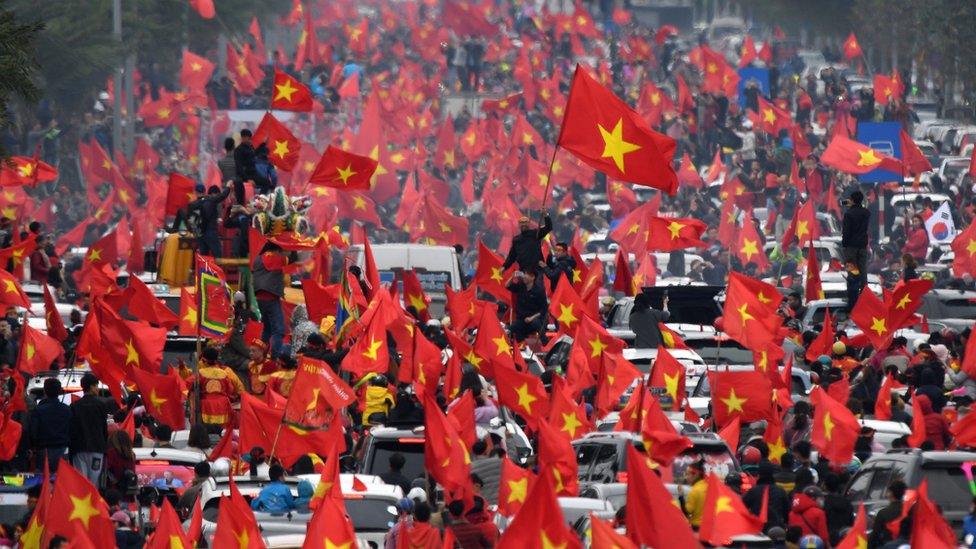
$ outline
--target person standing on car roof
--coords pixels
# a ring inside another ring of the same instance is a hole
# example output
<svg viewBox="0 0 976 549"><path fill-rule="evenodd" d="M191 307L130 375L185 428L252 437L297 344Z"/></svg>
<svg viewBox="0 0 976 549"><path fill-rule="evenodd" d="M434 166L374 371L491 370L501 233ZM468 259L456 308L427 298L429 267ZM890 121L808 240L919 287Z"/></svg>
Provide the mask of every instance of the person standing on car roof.
<svg viewBox="0 0 976 549"><path fill-rule="evenodd" d="M520 233L513 237L511 247L503 266L505 270L512 265L517 263L522 271L535 270L544 259L542 252L542 242L552 229L552 222L547 213L544 217L544 222L541 227L535 228L527 216L521 216L518 221Z"/></svg>
<svg viewBox="0 0 976 549"><path fill-rule="evenodd" d="M58 400L62 393L62 386L58 378L46 378L43 386L44 396L31 413L28 420L28 431L35 458L35 470L39 472L43 470L46 459L51 472L56 472L59 463L66 452L70 443L71 413L69 406Z"/></svg>
<svg viewBox="0 0 976 549"><path fill-rule="evenodd" d="M71 404L71 439L70 450L73 466L95 486L100 488L104 466L104 458L108 443L107 420L110 411L107 405L98 395L98 379L93 373L85 373L81 379L82 397Z"/></svg>
<svg viewBox="0 0 976 549"><path fill-rule="evenodd" d="M845 262L852 262L857 269L857 277L861 288L866 283L868 254L868 233L871 215L869 210L862 205L864 198L862 191L856 190L847 198L841 202L847 209L842 218L842 249Z"/></svg>
<svg viewBox="0 0 976 549"><path fill-rule="evenodd" d="M568 245L564 242L559 242L555 246L547 261L539 261L539 268L543 270L549 279L552 288L556 287L560 278L564 276L571 285L573 282L573 272L576 267L575 259L568 254Z"/></svg>
<svg viewBox="0 0 976 549"><path fill-rule="evenodd" d="M656 349L661 345L662 339L659 323L667 322L671 316L668 307L669 299L666 294L663 298L661 310L654 309L651 305L649 296L643 292L636 295L633 302L633 307L629 319L629 327L635 334L634 348Z"/></svg>
<svg viewBox="0 0 976 549"><path fill-rule="evenodd" d="M400 486L405 495L410 491L410 481L402 472L403 468L406 464L406 459L400 452L395 452L389 456L389 471L379 475L385 484Z"/></svg>

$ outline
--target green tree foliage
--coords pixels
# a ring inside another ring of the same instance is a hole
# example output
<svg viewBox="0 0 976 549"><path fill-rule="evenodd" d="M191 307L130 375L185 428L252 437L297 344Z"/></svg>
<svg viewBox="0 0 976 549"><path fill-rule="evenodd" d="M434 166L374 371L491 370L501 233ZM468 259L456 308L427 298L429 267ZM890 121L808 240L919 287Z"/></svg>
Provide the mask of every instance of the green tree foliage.
<svg viewBox="0 0 976 549"><path fill-rule="evenodd" d="M3 9L0 13L0 74L4 75L0 79L0 127L7 127L11 122L8 117L11 101L16 98L31 102L38 98L39 92L33 80L36 65L34 55L34 45L37 35L42 28L40 24L22 24L12 11ZM0 159L7 158L7 153L0 143Z"/></svg>

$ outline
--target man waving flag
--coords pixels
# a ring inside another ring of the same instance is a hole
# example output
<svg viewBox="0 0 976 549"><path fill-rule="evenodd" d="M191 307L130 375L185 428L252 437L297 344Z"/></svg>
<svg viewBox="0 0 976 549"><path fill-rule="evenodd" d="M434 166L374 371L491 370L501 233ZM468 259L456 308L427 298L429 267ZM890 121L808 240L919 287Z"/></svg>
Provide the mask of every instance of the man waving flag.
<svg viewBox="0 0 976 549"><path fill-rule="evenodd" d="M651 130L644 119L610 91L601 85L584 69L577 65L569 95L562 127L557 145L571 152L584 162L614 179L657 188L674 195L679 183L671 161L674 155L676 144L674 140Z"/></svg>

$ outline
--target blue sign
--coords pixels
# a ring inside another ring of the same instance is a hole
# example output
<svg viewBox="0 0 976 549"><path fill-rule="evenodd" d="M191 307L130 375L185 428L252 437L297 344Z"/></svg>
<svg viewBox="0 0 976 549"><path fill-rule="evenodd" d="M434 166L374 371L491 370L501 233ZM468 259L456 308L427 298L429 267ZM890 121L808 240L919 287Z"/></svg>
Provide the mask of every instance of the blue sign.
<svg viewBox="0 0 976 549"><path fill-rule="evenodd" d="M857 126L857 141L868 146L882 154L900 159L902 158L900 138L901 124L897 122L889 122L871 123L859 122ZM901 182L904 177L900 174L880 169L876 169L859 176L859 180L863 183Z"/></svg>
<svg viewBox="0 0 976 549"><path fill-rule="evenodd" d="M769 68L744 67L737 70L740 78L738 85L738 98L740 107L745 107L745 96L743 92L748 81L756 81L762 95L768 98L770 86L769 83Z"/></svg>

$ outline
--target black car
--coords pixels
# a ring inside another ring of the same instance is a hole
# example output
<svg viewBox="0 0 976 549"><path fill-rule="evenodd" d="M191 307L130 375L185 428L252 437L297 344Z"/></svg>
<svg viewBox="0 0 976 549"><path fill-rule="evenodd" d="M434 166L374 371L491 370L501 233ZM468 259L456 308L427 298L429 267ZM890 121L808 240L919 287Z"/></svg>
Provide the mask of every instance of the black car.
<svg viewBox="0 0 976 549"><path fill-rule="evenodd" d="M868 517L869 527L878 512L889 504L886 495L886 488L893 480L902 480L910 490L915 490L924 478L928 483L928 495L942 510L944 516L957 533L961 532L963 517L968 514L973 497L970 491L969 483L963 469L963 463L976 462L976 452L950 451L922 451L918 449L895 449L883 454L876 454L866 461L848 484L845 493L850 501L863 501Z"/></svg>

